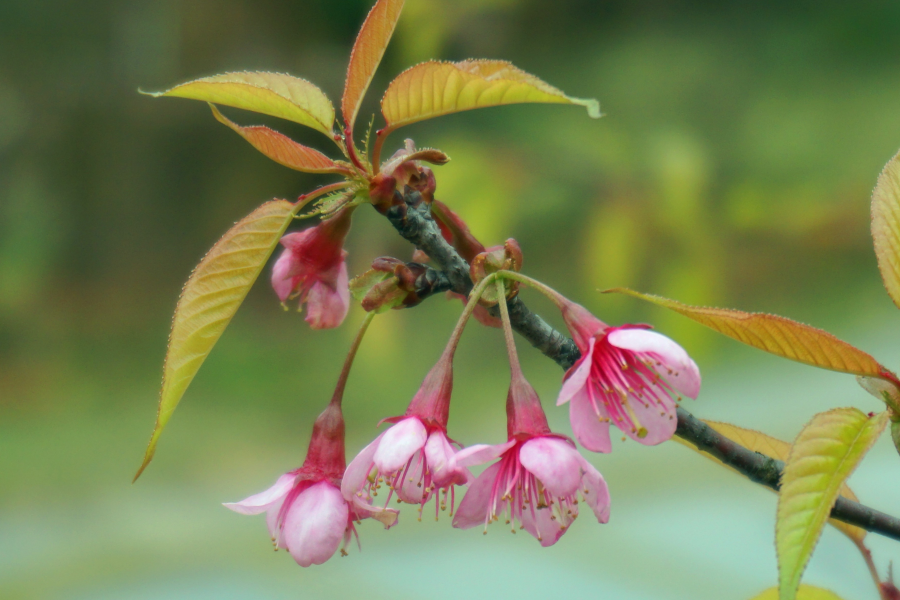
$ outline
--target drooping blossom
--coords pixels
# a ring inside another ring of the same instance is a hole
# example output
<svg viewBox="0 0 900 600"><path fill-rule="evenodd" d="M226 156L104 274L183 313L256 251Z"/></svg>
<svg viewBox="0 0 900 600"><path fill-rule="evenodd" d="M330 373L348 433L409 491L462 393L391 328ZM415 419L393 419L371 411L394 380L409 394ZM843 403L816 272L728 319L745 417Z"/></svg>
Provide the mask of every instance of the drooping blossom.
<svg viewBox="0 0 900 600"><path fill-rule="evenodd" d="M456 465L453 459L456 451L447 435L447 425L452 387L452 357L445 354L429 373L403 416L384 420L394 424L357 455L348 466L343 478L342 493L360 511L378 510L372 505L380 490L385 495L384 506L396 495L399 501L420 505L420 511L429 500L435 497L435 516L449 505L452 515L455 503L454 486L467 484L472 476L467 469Z"/></svg>
<svg viewBox="0 0 900 600"><path fill-rule="evenodd" d="M305 319L314 329L324 329L337 327L342 323L348 311L350 299L346 261L347 252L343 248L343 242L350 227L352 208L345 208L334 216L309 229L283 236L280 242L285 249L275 263L272 272L272 285L279 298L283 303L290 299L298 299L300 306L307 303L307 315Z"/></svg>
<svg viewBox="0 0 900 600"><path fill-rule="evenodd" d="M558 541L579 514L579 499L590 507L599 523L607 523L610 512L610 500L607 485L599 472L581 456L570 440L551 432L536 393L517 368L514 373L507 401L508 442L497 445L475 445L460 451L455 457L456 464L461 467L485 463L499 457L498 461L491 465L470 485L453 520L454 527L466 529L482 525L486 534L488 524L502 520L515 533L517 527L528 532L544 546L550 546Z"/></svg>
<svg viewBox="0 0 900 600"><path fill-rule="evenodd" d="M298 564L305 567L324 563L340 548L342 554L346 554L346 547L352 535L357 535L354 523L364 518L371 517L381 521L387 529L397 522L397 510L358 506L344 499L340 487L345 465L344 444L344 423L339 405L333 401L316 420L306 459L300 468L282 475L269 489L238 502L223 505L237 513L250 515L266 512L268 529L276 549L285 548Z"/></svg>
<svg viewBox="0 0 900 600"><path fill-rule="evenodd" d="M683 395L694 399L698 395L701 382L699 369L683 348L670 339L641 325L608 326L575 303L567 302L562 307L564 319L582 356L566 374L556 405L570 402L570 418L575 437L582 446L594 452L611 452L609 425L614 424L627 436L645 445L656 445L671 438L677 426L676 403Z"/></svg>

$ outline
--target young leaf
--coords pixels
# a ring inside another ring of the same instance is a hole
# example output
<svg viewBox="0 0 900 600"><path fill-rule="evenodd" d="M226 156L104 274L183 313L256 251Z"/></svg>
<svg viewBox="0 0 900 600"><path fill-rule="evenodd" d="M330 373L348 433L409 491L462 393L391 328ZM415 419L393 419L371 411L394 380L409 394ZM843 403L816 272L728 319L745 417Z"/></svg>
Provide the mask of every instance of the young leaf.
<svg viewBox="0 0 900 600"><path fill-rule="evenodd" d="M353 47L350 58L341 106L345 125L348 129L352 129L365 94L391 38L403 7L405 0L378 0L369 13L360 30Z"/></svg>
<svg viewBox="0 0 900 600"><path fill-rule="evenodd" d="M880 175L872 196L871 213L871 230L878 264L886 290L896 305L900 308L900 152L887 163Z"/></svg>
<svg viewBox="0 0 900 600"><path fill-rule="evenodd" d="M194 270L183 289L175 311L164 367L163 380L156 423L141 466L135 477L135 481L152 459L160 435L187 388L243 301L287 227L300 207L285 200L273 200L262 205L232 227L212 248Z"/></svg>
<svg viewBox="0 0 900 600"><path fill-rule="evenodd" d="M320 152L312 148L299 144L282 134L264 126L240 126L226 118L215 105L210 104L214 117L219 121L239 134L255 148L269 158L291 169L309 173L335 173L348 174L349 170L336 163Z"/></svg>
<svg viewBox="0 0 900 600"><path fill-rule="evenodd" d="M801 585L798 590L796 596L796 600L843 600L838 596L829 590L807 585ZM777 587L773 587L768 589L751 599L752 600L779 600L779 591Z"/></svg>
<svg viewBox="0 0 900 600"><path fill-rule="evenodd" d="M626 294L675 311L727 336L749 345L779 356L814 366L857 375L867 375L893 381L892 375L871 356L825 331L779 316L760 313L751 313L734 310L691 306L676 301L653 295L639 293L626 288L617 288L606 291Z"/></svg>
<svg viewBox="0 0 900 600"><path fill-rule="evenodd" d="M581 99L569 97L558 89L504 61L492 60L468 60L455 63L431 61L417 65L403 72L389 84L381 103L388 130L394 130L404 125L456 112L485 107L523 103L559 103L585 106L593 119L601 117L599 103L593 99Z"/></svg>
<svg viewBox="0 0 900 600"><path fill-rule="evenodd" d="M167 91L150 93L154 97L169 96L200 100L215 104L234 107L289 120L315 129L331 137L334 118L334 108L330 101L320 89L308 81L285 74L262 72L235 72L199 79L179 85Z"/></svg>
<svg viewBox="0 0 900 600"><path fill-rule="evenodd" d="M791 447L789 443L754 430L742 428L728 423L704 420L705 423L718 433L750 450L781 461L786 461ZM856 543L861 542L867 534L866 530L831 518L828 522ZM697 451L702 455L734 472L736 471L708 453L699 450L692 444L677 437L672 438ZM844 483L840 489L840 495L854 501L858 501L857 495Z"/></svg>
<svg viewBox="0 0 900 600"><path fill-rule="evenodd" d="M776 519L776 543L779 567L779 587L781 600L794 600L805 567L820 536L825 522L835 502L842 484L853 471L885 428L889 413L885 411L871 418L855 408L840 408L816 415L797 437L788 456L783 474Z"/></svg>

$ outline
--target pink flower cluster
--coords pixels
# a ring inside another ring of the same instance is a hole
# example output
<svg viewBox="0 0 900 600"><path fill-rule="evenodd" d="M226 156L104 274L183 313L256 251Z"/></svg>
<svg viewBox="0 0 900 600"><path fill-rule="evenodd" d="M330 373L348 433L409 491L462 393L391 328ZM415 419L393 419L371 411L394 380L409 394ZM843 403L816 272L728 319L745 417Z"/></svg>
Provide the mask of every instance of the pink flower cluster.
<svg viewBox="0 0 900 600"><path fill-rule="evenodd" d="M372 517L388 528L396 524L398 512L387 507L392 498L422 508L434 498L436 516L449 507L454 527L466 529L502 521L513 530L524 529L546 547L556 543L586 506L600 524L610 518L610 494L600 472L579 453L573 441L550 430L537 393L525 379L516 361L507 400L507 442L495 445L481 444L462 449L447 434L452 381L452 350L432 368L404 415L384 420L394 424L367 446L344 469L344 425L339 406L334 400L316 422L304 466L283 476L268 490L226 507L243 514L267 513L268 528L276 547L286 548L300 565L322 564L340 548L343 554L359 520ZM566 373L557 404L569 403L572 428L578 442L592 452L611 452L609 424L617 426L626 436L649 446L670 439L676 427L676 401L683 395L696 398L700 384L699 369L680 346L643 326L608 327L576 303L563 303L563 316L583 357ZM492 463L475 479L469 471L470 466ZM455 486L469 486L457 508Z"/></svg>

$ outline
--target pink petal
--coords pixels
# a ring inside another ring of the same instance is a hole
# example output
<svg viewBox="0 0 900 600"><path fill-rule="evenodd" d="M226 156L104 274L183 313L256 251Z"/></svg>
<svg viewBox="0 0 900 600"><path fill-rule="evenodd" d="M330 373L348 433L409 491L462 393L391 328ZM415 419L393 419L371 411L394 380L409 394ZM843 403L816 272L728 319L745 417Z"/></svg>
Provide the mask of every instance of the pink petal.
<svg viewBox="0 0 900 600"><path fill-rule="evenodd" d="M431 490L425 488L423 478L425 463L425 458L422 451L418 451L412 455L408 470L405 465L400 473L403 477L399 484L395 489L396 493L402 501L411 504L420 504L427 501L431 495Z"/></svg>
<svg viewBox="0 0 900 600"><path fill-rule="evenodd" d="M293 486L296 476L290 473L288 473L279 477L275 484L266 490L235 503L225 503L222 505L240 514L251 515L258 514L266 511L269 507L275 503L280 503Z"/></svg>
<svg viewBox="0 0 900 600"><path fill-rule="evenodd" d="M288 510L284 520L283 535L287 548L297 563L305 567L314 564L321 564L328 560L339 547L348 524L349 507L338 488L328 482L323 481L310 487L299 495Z"/></svg>
<svg viewBox="0 0 900 600"><path fill-rule="evenodd" d="M362 489L373 466L373 457L378 448L380 443L386 432L380 435L372 442L368 445L353 459L347 467L342 478L341 489L343 496L346 500L351 501L358 498L357 493Z"/></svg>
<svg viewBox="0 0 900 600"><path fill-rule="evenodd" d="M435 484L439 487L445 487L449 485L465 485L471 478L471 474L463 467L459 466L455 458L455 451L442 431L436 430L429 436L425 446L425 456Z"/></svg>
<svg viewBox="0 0 900 600"><path fill-rule="evenodd" d="M337 281L334 288L322 281L317 281L310 289L307 299L307 315L305 319L313 329L326 329L338 327L343 321L349 311L349 294L348 279L346 263L342 261L338 269Z"/></svg>
<svg viewBox="0 0 900 600"><path fill-rule="evenodd" d="M566 530L556 520L552 519L553 513L551 507L538 508L534 508L534 518L530 506L522 511L521 522L524 529L533 536L540 541L542 547L547 547L556 543Z"/></svg>
<svg viewBox="0 0 900 600"><path fill-rule="evenodd" d="M580 391L585 388L592 366L592 356L594 349L596 339L592 337L589 342L589 348L586 354L580 359L581 361L577 368L566 378L560 391L556 404L559 406L569 401Z"/></svg>
<svg viewBox="0 0 900 600"><path fill-rule="evenodd" d="M570 403L570 420L573 433L578 442L586 449L595 452L609 453L612 449L609 431L610 425L609 421L600 421L604 417L609 417L602 403L598 402L596 412L591 402L587 388L583 388L580 393L573 398Z"/></svg>
<svg viewBox="0 0 900 600"><path fill-rule="evenodd" d="M489 505L492 489L500 469L500 462L490 466L481 473L469 487L463 499L459 505L453 520L453 527L464 529L486 524L489 509Z"/></svg>
<svg viewBox="0 0 900 600"><path fill-rule="evenodd" d="M281 302L285 302L291 294L294 288L293 279L291 272L293 268L293 252L289 249L285 249L278 258L273 266L271 283L273 288Z"/></svg>
<svg viewBox="0 0 900 600"><path fill-rule="evenodd" d="M283 500L274 504L267 510L266 517L266 522L270 537L274 543L276 548L285 548L282 532L278 522L283 501Z"/></svg>
<svg viewBox="0 0 900 600"><path fill-rule="evenodd" d="M461 450L456 454L455 458L457 465L466 467L486 463L498 457L516 444L515 440L511 440L505 443L494 445L479 444L467 447Z"/></svg>
<svg viewBox="0 0 900 600"><path fill-rule="evenodd" d="M402 420L386 431L381 437L381 441L373 457L374 463L382 474L392 473L405 466L414 453L423 448L427 439L427 430L418 418L411 417Z"/></svg>
<svg viewBox="0 0 900 600"><path fill-rule="evenodd" d="M699 393L701 382L701 377L698 367L683 348L667 337L658 333L644 329L617 329L608 335L609 342L616 347L638 353L644 353L649 354L661 362L663 366L657 370L668 384L680 393L691 398L696 398ZM672 370L671 375L666 372Z"/></svg>
<svg viewBox="0 0 900 600"><path fill-rule="evenodd" d="M584 498L593 511L599 523L607 523L610 515L610 498L607 484L602 476L596 468L581 456L581 462L583 473L582 481Z"/></svg>
<svg viewBox="0 0 900 600"><path fill-rule="evenodd" d="M574 494L581 484L581 475L580 456L577 450L564 440L547 437L536 437L524 443L519 452L519 458L523 467L537 477L552 495L559 497Z"/></svg>
<svg viewBox="0 0 900 600"><path fill-rule="evenodd" d="M661 390L657 390L656 395L659 399L659 403L650 404L646 399L649 395L645 392L643 400L629 395L627 405L634 414L640 426L646 430L645 437L640 437L640 432L634 433L630 429L623 431L626 435L642 444L650 446L658 444L668 440L673 436L677 426L676 406L674 401ZM656 386L648 386L649 390L653 390Z"/></svg>

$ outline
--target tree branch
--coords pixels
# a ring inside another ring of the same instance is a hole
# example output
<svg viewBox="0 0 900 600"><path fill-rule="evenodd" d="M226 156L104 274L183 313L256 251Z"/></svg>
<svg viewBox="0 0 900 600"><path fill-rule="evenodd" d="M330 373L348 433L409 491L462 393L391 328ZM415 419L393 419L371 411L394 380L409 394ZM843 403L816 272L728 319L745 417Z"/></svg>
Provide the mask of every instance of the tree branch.
<svg viewBox="0 0 900 600"><path fill-rule="evenodd" d="M467 296L473 286L469 273L469 265L443 237L431 214L430 207L416 191L404 195L405 203L392 206L384 213L400 235L425 253L440 266L454 292ZM756 483L778 490L784 466L783 462L753 451L721 435L683 408L679 407L676 434L699 449L712 455ZM526 306L519 298L515 297L507 303L513 328L534 346L564 369L570 368L580 357L580 352L572 340L554 328ZM832 518L896 540L900 541L900 519L896 518L843 497L839 497L831 512Z"/></svg>

